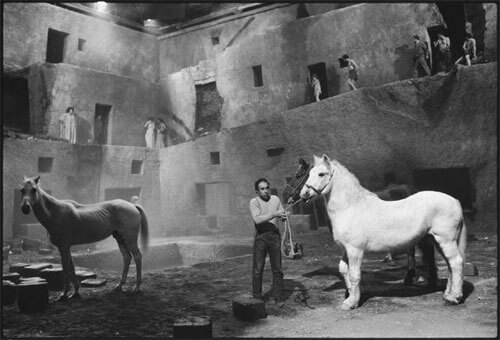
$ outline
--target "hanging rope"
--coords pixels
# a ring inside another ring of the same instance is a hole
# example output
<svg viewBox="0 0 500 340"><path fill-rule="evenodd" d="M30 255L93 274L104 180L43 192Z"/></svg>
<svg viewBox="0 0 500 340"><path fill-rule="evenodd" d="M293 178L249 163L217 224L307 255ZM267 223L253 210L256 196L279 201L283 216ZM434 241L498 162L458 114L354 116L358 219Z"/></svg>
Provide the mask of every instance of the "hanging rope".
<svg viewBox="0 0 500 340"><path fill-rule="evenodd" d="M282 255L288 258L293 259L297 258L302 255L302 246L297 243L297 249L295 249L295 245L292 239L292 234L288 214L285 218L284 223L285 227L281 242L281 247ZM285 211L289 209L301 201L301 199L286 208ZM288 245L286 244L288 240ZM288 248L290 250L287 252Z"/></svg>

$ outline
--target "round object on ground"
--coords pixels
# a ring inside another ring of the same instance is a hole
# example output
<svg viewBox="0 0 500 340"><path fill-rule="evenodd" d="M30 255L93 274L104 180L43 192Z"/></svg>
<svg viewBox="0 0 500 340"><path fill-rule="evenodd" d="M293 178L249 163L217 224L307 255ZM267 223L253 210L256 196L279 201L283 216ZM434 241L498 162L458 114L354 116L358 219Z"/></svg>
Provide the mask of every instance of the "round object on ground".
<svg viewBox="0 0 500 340"><path fill-rule="evenodd" d="M48 263L35 263L28 266L21 268L20 274L24 277L31 277L40 276L42 270L48 268L52 268L52 264Z"/></svg>
<svg viewBox="0 0 500 340"><path fill-rule="evenodd" d="M27 313L31 313L42 312L47 308L49 300L49 296L48 283L46 282L31 280L33 281L28 281L17 284L18 294L17 304L20 312Z"/></svg>
<svg viewBox="0 0 500 340"><path fill-rule="evenodd" d="M81 281L88 279L95 279L97 276L94 272L90 271L76 271L75 273L78 279Z"/></svg>
<svg viewBox="0 0 500 340"><path fill-rule="evenodd" d="M14 272L21 273L21 269L30 265L29 263L17 263L9 265L9 272L13 273Z"/></svg>
<svg viewBox="0 0 500 340"><path fill-rule="evenodd" d="M81 286L84 287L89 287L93 288L96 287L100 287L106 285L107 281L108 280L102 279L86 279L82 281L81 282Z"/></svg>
<svg viewBox="0 0 500 340"><path fill-rule="evenodd" d="M9 305L14 303L17 297L17 285L12 282L8 280L3 280L2 289L2 304L5 305Z"/></svg>
<svg viewBox="0 0 500 340"><path fill-rule="evenodd" d="M16 272L12 272L8 273L4 273L2 274L2 278L3 280L7 280L12 282L16 284L19 283L20 279L20 274Z"/></svg>
<svg viewBox="0 0 500 340"><path fill-rule="evenodd" d="M63 268L58 267L56 268L47 268L42 270L41 272L41 276L47 281L49 290L54 291L60 291L64 289L64 273L62 269Z"/></svg>
<svg viewBox="0 0 500 340"><path fill-rule="evenodd" d="M187 317L182 317L175 320L173 330L173 338L212 338L212 321L210 317L206 316L185 316Z"/></svg>
<svg viewBox="0 0 500 340"><path fill-rule="evenodd" d="M265 309L265 305L263 301L247 296L242 296L237 298L232 301L233 315L238 318L245 321L251 321L268 317Z"/></svg>

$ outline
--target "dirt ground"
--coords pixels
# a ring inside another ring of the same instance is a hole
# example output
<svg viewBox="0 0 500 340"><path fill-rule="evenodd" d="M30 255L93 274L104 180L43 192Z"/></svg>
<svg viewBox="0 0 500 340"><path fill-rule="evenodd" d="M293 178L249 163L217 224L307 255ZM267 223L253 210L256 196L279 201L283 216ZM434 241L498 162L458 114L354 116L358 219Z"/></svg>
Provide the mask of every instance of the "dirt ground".
<svg viewBox="0 0 500 340"><path fill-rule="evenodd" d="M131 269L127 286L128 293L112 293L111 289L118 281L118 272L96 270L98 277L108 279L108 285L98 288L81 288L82 299L63 302L53 301L61 292L51 292L49 308L44 312L37 314L20 314L15 305L3 306L2 328L3 338L36 337L104 338L157 338L172 337L175 318L191 315L212 317L214 337L497 337L497 236L489 234L475 234L474 240L468 241L467 260L477 267L479 276L465 276L464 290L466 297L465 302L457 306L445 305L442 296L446 281L441 270L439 289L430 291L422 284L406 287L402 283L405 271L406 259L404 255L397 257L396 266L381 262L384 254L370 254L365 258L362 269L361 307L346 312L339 309L346 291L338 273L338 263L341 252L325 228L305 234L296 234L294 238L303 244L305 257L295 260L283 259L286 301L282 309L275 306L270 298L266 303L267 318L252 322L239 321L232 314L232 299L251 292L251 255L210 263L203 263L186 267L145 272L142 293L133 295L130 291L134 283L135 269ZM11 256L10 262L37 261L37 254L25 253ZM267 261L264 277L264 290L270 296L271 272ZM417 267L418 276L423 268ZM417 256L417 264L422 263Z"/></svg>

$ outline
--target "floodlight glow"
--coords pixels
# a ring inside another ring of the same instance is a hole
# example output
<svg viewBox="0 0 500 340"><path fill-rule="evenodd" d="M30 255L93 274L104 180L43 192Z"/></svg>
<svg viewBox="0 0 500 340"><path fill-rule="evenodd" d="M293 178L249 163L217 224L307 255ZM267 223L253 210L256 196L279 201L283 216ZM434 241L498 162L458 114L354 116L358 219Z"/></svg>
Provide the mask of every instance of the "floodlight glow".
<svg viewBox="0 0 500 340"><path fill-rule="evenodd" d="M107 3L103 1L100 1L96 3L96 7L97 11L104 12L106 12L107 7Z"/></svg>

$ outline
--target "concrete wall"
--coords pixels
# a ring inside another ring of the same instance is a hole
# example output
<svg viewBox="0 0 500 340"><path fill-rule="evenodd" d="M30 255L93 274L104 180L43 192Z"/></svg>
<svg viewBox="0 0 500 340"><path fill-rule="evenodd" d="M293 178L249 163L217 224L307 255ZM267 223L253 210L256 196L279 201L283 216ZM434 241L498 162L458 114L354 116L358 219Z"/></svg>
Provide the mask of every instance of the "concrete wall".
<svg viewBox="0 0 500 340"><path fill-rule="evenodd" d="M158 105L159 99L159 86L155 83L143 80L109 74L67 64L38 64L30 66L29 79L29 88L31 123L31 128L34 133L58 138L59 129L58 120L68 106L73 106L78 117L77 124L77 143L86 145L88 140L93 138L93 129L95 113L97 103L112 106L109 118L108 144L115 145L145 146L144 133L144 123L149 116L158 117L159 113Z"/></svg>
<svg viewBox="0 0 500 340"><path fill-rule="evenodd" d="M7 240L12 237L13 219L14 209L20 210L19 202L14 203L14 191L19 189L23 179L23 175L30 177L39 174L38 163L38 157L53 157L52 171L48 173L41 173L41 184L44 189L50 190L53 196L62 199L73 199L82 203L92 203L104 200L104 193L106 188L125 188L138 187L142 188L140 204L144 206L147 214L152 235L160 235L162 231L158 228L160 217L158 158L157 150L153 149L125 147L103 147L95 145L73 145L65 142L3 138L3 239ZM143 175L131 175L131 163L133 159L143 160Z"/></svg>
<svg viewBox="0 0 500 340"><path fill-rule="evenodd" d="M477 209L475 221L469 225L471 230L497 230L497 90L497 63L490 63L459 69L456 75L440 75L398 82L380 87L366 88L292 110L274 114L273 119L230 129L185 143L160 150L160 181L162 189L162 211L165 228L183 227L188 216L193 216L198 210L196 183L230 182L231 215L248 215L248 201L254 196L253 181L263 175L271 181L271 188L283 189L285 180L297 167L297 158L302 155L312 162L312 155L326 154L338 160L356 175L364 186L371 190L383 188L385 172L393 172L400 182L413 183L412 173L416 169L459 167L469 167L472 183L477 193L474 205ZM285 147L285 152L276 157L267 157L266 148ZM220 165L211 165L209 153L220 151ZM243 223L251 223L248 217Z"/></svg>
<svg viewBox="0 0 500 340"><path fill-rule="evenodd" d="M497 29L498 21L497 23L498 7L498 3L484 3L483 5L485 12L485 25L484 40L485 48L484 55L486 59L493 60L497 60L498 52L498 44Z"/></svg>
<svg viewBox="0 0 500 340"><path fill-rule="evenodd" d="M417 34L426 37L427 27L442 24L442 18L435 4L419 4L401 3L397 4L360 4L296 20L281 21L282 12L273 22L260 22L273 17L273 13L269 13L267 18L261 18L264 14L257 15L242 34L228 48L224 49L226 38L222 36L221 45L211 46L210 37L212 27L160 40L161 95L165 108L180 118L188 128L193 129L196 99L195 86L198 82L215 81L219 92L224 101L222 112L222 128L230 128L268 118L274 112L282 112L311 102L310 89L307 84L308 66L323 61L326 65L329 96L346 92L347 75L345 69L340 69L337 58L347 53L359 63L361 75L359 82L360 87L374 86L410 77L412 73L412 35ZM264 87L254 87L252 67L256 65L262 65ZM244 25L246 18L237 22L229 22L218 28L224 32L234 32L235 28ZM201 73L192 68L204 68ZM187 51L179 47L189 46Z"/></svg>
<svg viewBox="0 0 500 340"><path fill-rule="evenodd" d="M23 68L32 64L45 62L46 58L47 40L49 28L68 33L66 40L66 48L64 63L70 64L118 75L154 81L158 81L158 45L156 37L129 29L109 22L71 11L46 3L18 3L3 3L3 61L5 70ZM86 43L83 51L78 50L78 39L85 39Z"/></svg>

